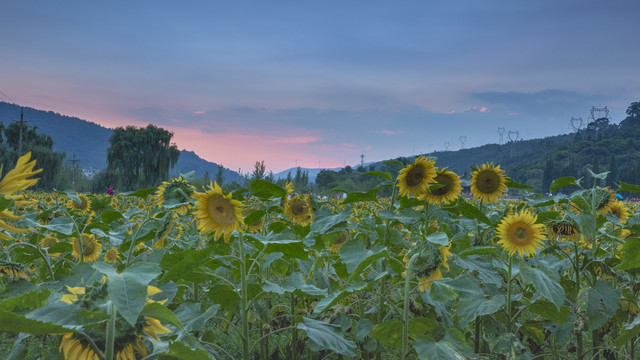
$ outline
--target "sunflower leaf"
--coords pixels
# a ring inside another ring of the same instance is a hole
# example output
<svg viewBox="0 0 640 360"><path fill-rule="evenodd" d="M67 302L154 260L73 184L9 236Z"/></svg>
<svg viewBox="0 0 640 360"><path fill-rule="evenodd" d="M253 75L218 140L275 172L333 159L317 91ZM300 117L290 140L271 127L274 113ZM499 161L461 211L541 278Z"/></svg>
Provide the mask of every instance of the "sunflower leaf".
<svg viewBox="0 0 640 360"><path fill-rule="evenodd" d="M352 192L347 195L343 202L343 205L346 204L357 202L366 201L376 201L377 199L377 194L379 190L380 189L373 189L367 192Z"/></svg>
<svg viewBox="0 0 640 360"><path fill-rule="evenodd" d="M371 171L369 172L365 172L364 175L374 176L381 177L385 178L391 181L392 180L392 176L390 173L375 171Z"/></svg>
<svg viewBox="0 0 640 360"><path fill-rule="evenodd" d="M449 360L456 360L464 358L475 358L473 351L468 346L465 340L464 335L460 330L453 328L448 330L446 334L443 338L436 342L432 338L425 336L419 336L414 341L413 346L417 353L420 360L436 359Z"/></svg>
<svg viewBox="0 0 640 360"><path fill-rule="evenodd" d="M249 187L251 195L262 199L277 198L281 198L287 195L286 191L279 186L270 182L261 179L258 179L251 181Z"/></svg>
<svg viewBox="0 0 640 360"><path fill-rule="evenodd" d="M121 273L117 273L115 269L105 263L94 263L93 268L107 277L107 290L109 298L114 304L117 310L125 319L130 324L134 327L140 313L145 305L147 297L147 287L150 281L157 277L161 271L157 264L148 262L137 262L127 268Z"/></svg>
<svg viewBox="0 0 640 360"><path fill-rule="evenodd" d="M565 294L563 289L559 282L560 278L557 271L544 265L541 261L535 268L530 266L527 262L523 261L520 264L520 276L525 283L534 287L537 292L548 300L554 303L558 309L561 307L565 300Z"/></svg>
<svg viewBox="0 0 640 360"><path fill-rule="evenodd" d="M624 242L621 254L622 252L622 256L620 264L616 268L616 269L634 273L640 270L640 238L629 238Z"/></svg>
<svg viewBox="0 0 640 360"><path fill-rule="evenodd" d="M526 189L535 189L535 187L533 186L528 185L515 182L515 181L510 178L507 178L506 183L505 185L509 188Z"/></svg>
<svg viewBox="0 0 640 360"><path fill-rule="evenodd" d="M138 197L139 198L143 200L146 200L148 196L155 192L158 189L154 187L153 188L141 189L131 192L126 192L121 194L121 195Z"/></svg>
<svg viewBox="0 0 640 360"><path fill-rule="evenodd" d="M324 322L303 317L303 322L297 324L297 328L305 331L307 336L319 347L322 349L327 349L346 356L355 356L354 352L357 348L357 346L353 341L345 339L337 330L336 325L329 324Z"/></svg>
<svg viewBox="0 0 640 360"><path fill-rule="evenodd" d="M626 183L624 182L620 182L617 192L623 192L623 191L635 193L640 193L640 186Z"/></svg>
<svg viewBox="0 0 640 360"><path fill-rule="evenodd" d="M566 176L568 177L562 177L555 180L550 184L549 192L552 193L564 187L569 186L580 186L579 182L577 182L575 178L570 176Z"/></svg>

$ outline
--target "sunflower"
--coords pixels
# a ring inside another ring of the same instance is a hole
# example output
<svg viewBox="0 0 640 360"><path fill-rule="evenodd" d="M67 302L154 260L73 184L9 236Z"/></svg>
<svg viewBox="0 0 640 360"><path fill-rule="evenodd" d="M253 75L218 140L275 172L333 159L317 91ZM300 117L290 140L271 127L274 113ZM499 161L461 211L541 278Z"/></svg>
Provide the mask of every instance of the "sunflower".
<svg viewBox="0 0 640 360"><path fill-rule="evenodd" d="M246 223L245 222L245 227L247 231L253 233L257 233L262 230L264 217L262 216L261 218L256 221L250 224ZM253 211L249 208L244 208L242 212L243 216L244 217L248 216Z"/></svg>
<svg viewBox="0 0 640 360"><path fill-rule="evenodd" d="M174 200L178 203L184 203L190 201L196 189L180 176L177 178L173 178L168 182L163 182L158 188L153 198L156 204L161 205L170 200ZM174 209L181 214L186 214L189 209L189 203L176 208Z"/></svg>
<svg viewBox="0 0 640 360"><path fill-rule="evenodd" d="M506 177L503 170L499 166L495 167L493 163L488 164L484 164L477 170L472 172L471 188L470 189L473 194L474 198L488 202L496 202L505 195L504 194L507 190L506 181Z"/></svg>
<svg viewBox="0 0 640 360"><path fill-rule="evenodd" d="M567 240L576 241L578 238L579 234L577 226L574 222L567 219L562 219L560 220L552 221L548 223L547 227L549 236L554 239L558 239L558 238Z"/></svg>
<svg viewBox="0 0 640 360"><path fill-rule="evenodd" d="M285 213L289 218L292 222L300 224L304 226L309 224L313 222L314 214L310 202L308 195L299 196L295 195L291 200L286 203L285 209Z"/></svg>
<svg viewBox="0 0 640 360"><path fill-rule="evenodd" d="M424 194L422 198L427 200L430 204L439 204L443 202L447 203L459 197L462 191L461 183L458 175L451 171L445 169L441 169L437 171L434 181L437 184L444 185Z"/></svg>
<svg viewBox="0 0 640 360"><path fill-rule="evenodd" d="M626 223L630 215L629 209L625 206L624 202L618 200L614 200L609 202L605 209L603 209L603 213L610 213L615 215L618 219L620 223Z"/></svg>
<svg viewBox="0 0 640 360"><path fill-rule="evenodd" d="M332 252L338 252L338 251L346 242L348 238L348 233L347 231L343 231L338 238L333 244L329 246L329 250Z"/></svg>
<svg viewBox="0 0 640 360"><path fill-rule="evenodd" d="M93 234L86 234L86 233L82 235L82 243L83 257L85 262L93 262L99 259L102 244L97 240ZM73 251L73 256L80 260L80 243L77 237L72 237Z"/></svg>
<svg viewBox="0 0 640 360"><path fill-rule="evenodd" d="M8 276L12 280L16 278L21 278L25 280L29 280L27 273L26 273L22 264L9 262L5 261L0 261L0 275L4 274Z"/></svg>
<svg viewBox="0 0 640 360"><path fill-rule="evenodd" d="M294 184L290 181L286 181L285 186L286 195L287 199L293 194L294 190Z"/></svg>
<svg viewBox="0 0 640 360"><path fill-rule="evenodd" d="M120 255L117 249L112 247L106 252L104 258L104 262L111 263L116 263L118 260Z"/></svg>
<svg viewBox="0 0 640 360"><path fill-rule="evenodd" d="M29 152L19 158L14 168L8 172L0 182L0 194L7 196L13 195L17 192L28 188L36 184L39 179L27 179L30 177L43 171L43 169L33 170L36 164L36 160L29 161L31 157L31 152ZM1 166L0 168L0 174L1 172Z"/></svg>
<svg viewBox="0 0 640 360"><path fill-rule="evenodd" d="M84 339L78 337L73 333L67 333L63 335L59 349L59 351L63 353L65 360L99 360L99 356L98 356L90 345L86 344Z"/></svg>
<svg viewBox="0 0 640 360"><path fill-rule="evenodd" d="M428 187L429 183L433 183L437 173L436 170L435 161L428 158L426 159L421 155L414 160L414 164L408 166L400 170L397 180L400 195L408 196L412 195L418 198L428 192Z"/></svg>
<svg viewBox="0 0 640 360"><path fill-rule="evenodd" d="M76 194L80 201L80 203L74 199L69 199L66 204L66 207L72 210L78 210L81 214L85 214L90 213L91 209L91 203L88 197L82 194Z"/></svg>
<svg viewBox="0 0 640 360"><path fill-rule="evenodd" d="M451 245L437 247L429 242L425 242L420 250L420 252L413 264L413 272L419 279L419 290L423 292L430 288L433 281L443 278L441 267L443 267L447 270L449 270L449 266L447 260L452 255L449 250ZM409 251L404 258L405 266L408 266L411 254Z"/></svg>
<svg viewBox="0 0 640 360"><path fill-rule="evenodd" d="M214 232L214 238L218 239L224 235L224 241L228 242L234 230L242 231L241 224L243 224L242 209L242 203L231 198L231 194L224 195L222 190L217 183L210 182L210 190L200 193L196 192L195 195L197 199L196 204L196 216L198 220L198 229L206 233Z"/></svg>
<svg viewBox="0 0 640 360"><path fill-rule="evenodd" d="M52 236L45 236L40 242L40 246L45 249L46 249L53 246L54 245L60 241L56 238ZM59 257L60 253L49 253L48 255L52 258L54 258Z"/></svg>
<svg viewBox="0 0 640 360"><path fill-rule="evenodd" d="M503 218L497 228L497 235L500 239L497 243L502 245L503 249L507 250L510 256L516 252L522 257L530 255L535 255L537 250L542 247L542 241L545 237L544 229L544 225L540 224L536 224L537 216L532 213L528 210L524 210L519 213L510 215Z"/></svg>

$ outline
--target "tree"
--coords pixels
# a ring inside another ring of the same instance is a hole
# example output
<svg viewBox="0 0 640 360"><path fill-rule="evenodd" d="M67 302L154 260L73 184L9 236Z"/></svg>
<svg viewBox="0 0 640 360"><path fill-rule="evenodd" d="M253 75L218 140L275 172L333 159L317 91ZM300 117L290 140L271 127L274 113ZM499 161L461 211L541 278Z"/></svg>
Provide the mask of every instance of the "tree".
<svg viewBox="0 0 640 360"><path fill-rule="evenodd" d="M606 182L609 187L614 188L615 188L615 184L618 180L619 179L618 168L616 159L614 155L611 155L609 166L609 173L606 179Z"/></svg>
<svg viewBox="0 0 640 360"><path fill-rule="evenodd" d="M632 102L626 111L627 117L621 121L620 126L621 129L628 129L640 127L640 102Z"/></svg>
<svg viewBox="0 0 640 360"><path fill-rule="evenodd" d="M170 143L174 133L150 124L145 128L138 128L131 126L116 128L109 140L110 146L107 150L107 158L108 168L117 172L121 183L119 185L124 191L143 187L152 187L169 178L169 170L174 167L177 162L180 153L175 144Z"/></svg>
<svg viewBox="0 0 640 360"><path fill-rule="evenodd" d="M329 170L323 169L317 174L315 182L318 188L321 189L328 189L331 185L333 183L337 180L336 172Z"/></svg>
<svg viewBox="0 0 640 360"><path fill-rule="evenodd" d="M254 169L251 176L252 180L261 179L263 179L265 175L266 171L266 166L265 168L264 160L260 161L256 161L254 165Z"/></svg>
<svg viewBox="0 0 640 360"><path fill-rule="evenodd" d="M218 170L216 176L216 180L215 178L216 183L220 186L222 186L224 182L224 168L222 164L218 165Z"/></svg>
<svg viewBox="0 0 640 360"><path fill-rule="evenodd" d="M66 154L53 151L54 142L50 136L46 134L38 134L35 126L22 125L22 154L18 154L20 125L19 123L14 122L5 127L0 128L0 138L4 135L6 141L0 141L0 163L5 165L5 170L11 169L13 164L15 164L20 155L23 155L28 152L32 152L32 159L37 160L37 167L45 170L39 175L40 179L33 189L52 189L57 187L56 182L57 176L62 167L62 162Z"/></svg>
<svg viewBox="0 0 640 360"><path fill-rule="evenodd" d="M208 184L209 183L211 179L210 178L210 174L208 170L205 170L204 174L203 175L203 180L205 184Z"/></svg>

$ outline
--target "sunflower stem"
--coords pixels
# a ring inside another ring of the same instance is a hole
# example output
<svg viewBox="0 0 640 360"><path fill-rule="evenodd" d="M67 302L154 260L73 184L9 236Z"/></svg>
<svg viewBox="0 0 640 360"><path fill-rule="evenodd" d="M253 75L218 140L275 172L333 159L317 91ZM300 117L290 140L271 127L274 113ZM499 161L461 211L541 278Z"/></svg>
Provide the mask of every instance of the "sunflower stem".
<svg viewBox="0 0 640 360"><path fill-rule="evenodd" d="M105 360L113 360L114 358L115 333L115 329L117 312L115 311L115 307L113 302L109 302L108 307L108 313L110 317L107 324L106 334L105 353Z"/></svg>
<svg viewBox="0 0 640 360"><path fill-rule="evenodd" d="M131 240L129 251L126 263L125 268L128 268L131 262L132 255L134 251L135 240L138 238L139 232L142 227L151 219L149 218L146 219L140 224L136 230L134 237Z"/></svg>
<svg viewBox="0 0 640 360"><path fill-rule="evenodd" d="M296 298L293 292L290 295L290 304L291 324L293 324L292 328L292 332L291 355L293 360L299 360L299 355L297 351L298 335L298 330L295 321L296 314L295 310Z"/></svg>
<svg viewBox="0 0 640 360"><path fill-rule="evenodd" d="M415 253L410 259L407 266L405 278L404 295L403 327L402 340L402 348L401 359L404 360L407 358L409 348L408 345L409 311L411 286L410 285L411 280L412 268L413 263L418 256L418 253Z"/></svg>
<svg viewBox="0 0 640 360"><path fill-rule="evenodd" d="M580 262L578 246L577 240L574 244L575 260L574 262L576 282L575 303L576 309L578 308L579 296L581 286L580 267ZM577 360L583 360L583 353L582 330L582 322L578 318L578 325L575 330L576 334L577 350Z"/></svg>
<svg viewBox="0 0 640 360"><path fill-rule="evenodd" d="M475 329L474 347L474 351L477 355L478 354L480 350L480 316L477 316L475 320L475 326L474 331Z"/></svg>
<svg viewBox="0 0 640 360"><path fill-rule="evenodd" d="M248 302L247 285L246 262L244 250L244 245L242 233L239 234L238 241L238 246L240 261L241 298L241 321L242 343L242 356L243 360L249 360L250 356L249 351L249 340L248 317Z"/></svg>
<svg viewBox="0 0 640 360"><path fill-rule="evenodd" d="M508 267L508 272L507 295L507 317L508 315L507 324L507 332L511 334L512 322L512 317L511 298L511 294L512 272L512 258L513 258L510 254L509 258Z"/></svg>
<svg viewBox="0 0 640 360"><path fill-rule="evenodd" d="M10 253L13 248L20 246L30 247L30 248L34 249L47 265L47 269L51 278L52 281L55 281L55 277L53 272L51 268L51 265L48 259L37 246L33 245L29 243L14 243L12 244L6 248L7 253Z"/></svg>

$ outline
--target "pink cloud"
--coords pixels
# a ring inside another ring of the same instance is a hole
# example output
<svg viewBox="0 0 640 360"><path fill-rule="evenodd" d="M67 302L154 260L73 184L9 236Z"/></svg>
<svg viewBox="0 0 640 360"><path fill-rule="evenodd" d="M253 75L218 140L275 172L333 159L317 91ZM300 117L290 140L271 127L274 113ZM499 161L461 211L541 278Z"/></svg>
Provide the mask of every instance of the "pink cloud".
<svg viewBox="0 0 640 360"><path fill-rule="evenodd" d="M443 112L443 114L451 115L452 114L469 112L470 111L476 111L482 113L488 113L489 111L487 107L479 106L470 106L461 111L451 110L452 111Z"/></svg>
<svg viewBox="0 0 640 360"><path fill-rule="evenodd" d="M371 130L368 132L374 133L386 135L391 135L402 134L406 132L403 130L392 130L384 129L382 130Z"/></svg>

